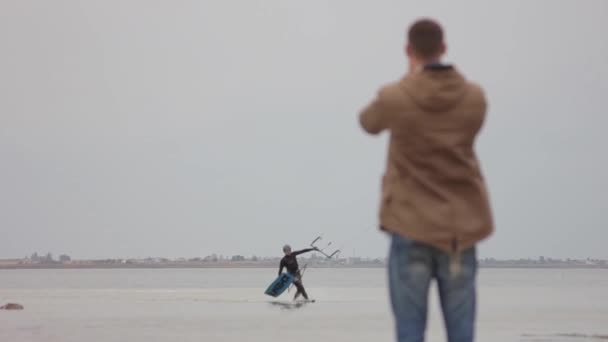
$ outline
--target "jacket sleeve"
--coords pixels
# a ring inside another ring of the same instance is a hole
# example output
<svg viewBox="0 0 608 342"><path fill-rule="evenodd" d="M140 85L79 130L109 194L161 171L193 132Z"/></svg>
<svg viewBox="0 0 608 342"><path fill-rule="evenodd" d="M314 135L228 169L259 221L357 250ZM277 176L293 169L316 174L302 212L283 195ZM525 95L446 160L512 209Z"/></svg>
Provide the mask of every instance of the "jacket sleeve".
<svg viewBox="0 0 608 342"><path fill-rule="evenodd" d="M292 255L297 255L312 251L315 249L313 248L308 248L306 249L305 249L297 251L292 252Z"/></svg>
<svg viewBox="0 0 608 342"><path fill-rule="evenodd" d="M359 116L359 121L361 126L363 130L370 134L374 134L375 135L380 133L388 128L388 115L387 110L379 95L378 97L374 100L362 110Z"/></svg>
<svg viewBox="0 0 608 342"><path fill-rule="evenodd" d="M278 270L278 275L280 276L282 272L284 267L284 263L283 259L281 259L280 263L279 272Z"/></svg>

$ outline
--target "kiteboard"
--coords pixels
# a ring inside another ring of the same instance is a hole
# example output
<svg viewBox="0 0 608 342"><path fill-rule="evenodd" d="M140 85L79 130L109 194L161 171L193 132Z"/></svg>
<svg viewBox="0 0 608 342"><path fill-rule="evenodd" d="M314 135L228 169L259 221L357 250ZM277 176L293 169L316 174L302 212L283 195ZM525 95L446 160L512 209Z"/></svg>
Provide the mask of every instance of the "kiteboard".
<svg viewBox="0 0 608 342"><path fill-rule="evenodd" d="M288 273L281 273L268 287L264 293L269 296L276 297L280 295L291 285L294 280L294 276Z"/></svg>

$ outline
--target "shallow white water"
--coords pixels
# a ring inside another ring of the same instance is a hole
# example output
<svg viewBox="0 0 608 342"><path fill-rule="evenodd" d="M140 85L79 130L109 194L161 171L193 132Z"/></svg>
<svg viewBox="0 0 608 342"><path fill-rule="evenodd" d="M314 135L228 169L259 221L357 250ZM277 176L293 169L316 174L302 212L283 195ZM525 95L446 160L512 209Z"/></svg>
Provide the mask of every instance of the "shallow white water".
<svg viewBox="0 0 608 342"><path fill-rule="evenodd" d="M0 311L0 341L98 342L107 341L182 341L257 342L287 339L291 342L318 340L349 341L394 341L392 319L386 289L384 269L309 269L305 277L305 284L309 293L318 302L294 307L272 304L275 299L264 295L263 291L277 273L275 269L136 269L132 270L0 270L0 303L15 302L25 305L24 311ZM606 341L593 335L608 335L608 270L574 270L482 269L480 273L477 341ZM432 290L430 300L431 309L427 337L428 341L445 341L436 295ZM292 293L280 296L279 301L288 302Z"/></svg>

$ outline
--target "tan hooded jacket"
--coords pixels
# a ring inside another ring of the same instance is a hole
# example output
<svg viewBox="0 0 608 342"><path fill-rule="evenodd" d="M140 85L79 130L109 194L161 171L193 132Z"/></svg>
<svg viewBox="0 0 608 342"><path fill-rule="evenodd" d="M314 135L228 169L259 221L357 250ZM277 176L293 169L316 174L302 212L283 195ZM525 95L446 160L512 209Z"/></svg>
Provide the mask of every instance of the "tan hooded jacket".
<svg viewBox="0 0 608 342"><path fill-rule="evenodd" d="M385 130L391 132L386 169L382 183L382 194L379 217L381 229L401 235L413 240L429 244L449 253L458 253L490 235L493 230L493 220L486 187L474 149L474 142L485 118L486 104L483 92L479 86L466 81L458 71L450 66L438 65L410 73L398 82L382 87L376 99L360 113L360 123L364 130L371 134L377 134Z"/></svg>

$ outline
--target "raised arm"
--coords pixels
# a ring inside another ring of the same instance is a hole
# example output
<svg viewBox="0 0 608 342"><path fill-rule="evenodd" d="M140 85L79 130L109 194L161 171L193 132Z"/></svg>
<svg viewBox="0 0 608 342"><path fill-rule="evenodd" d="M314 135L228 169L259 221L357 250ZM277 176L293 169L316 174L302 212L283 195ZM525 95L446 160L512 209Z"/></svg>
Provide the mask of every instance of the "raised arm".
<svg viewBox="0 0 608 342"><path fill-rule="evenodd" d="M391 128L394 120L395 113L399 111L399 108L403 98L402 91L397 83L393 83L382 88L378 92L376 98L363 109L359 115L359 122L361 126L367 133L376 135Z"/></svg>
<svg viewBox="0 0 608 342"><path fill-rule="evenodd" d="M359 121L361 126L367 133L372 134L378 134L388 128L387 115L384 106L379 98L377 98L362 110L359 116Z"/></svg>
<svg viewBox="0 0 608 342"><path fill-rule="evenodd" d="M306 248L308 249L304 249L297 251L292 252L291 254L295 256L296 255L297 255L305 253L312 251L317 250L317 248Z"/></svg>

